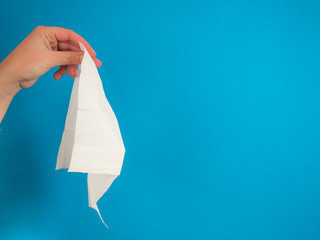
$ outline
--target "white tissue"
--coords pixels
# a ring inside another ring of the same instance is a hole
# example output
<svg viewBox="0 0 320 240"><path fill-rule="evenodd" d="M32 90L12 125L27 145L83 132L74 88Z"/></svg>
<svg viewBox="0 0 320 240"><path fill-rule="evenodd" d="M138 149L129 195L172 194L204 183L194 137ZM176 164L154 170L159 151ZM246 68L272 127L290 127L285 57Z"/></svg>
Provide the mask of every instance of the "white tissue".
<svg viewBox="0 0 320 240"><path fill-rule="evenodd" d="M95 209L98 213L103 223L105 224L100 214L97 204L98 201L108 189L114 180L121 172L125 150L117 120L113 111L106 98L98 71L94 62L82 43L79 43L81 49L84 53L83 59L78 69L78 74L74 81L69 107L66 119L65 128L60 146L56 167L56 170L64 168L68 168L68 172L79 172L88 173L88 184L89 206Z"/></svg>

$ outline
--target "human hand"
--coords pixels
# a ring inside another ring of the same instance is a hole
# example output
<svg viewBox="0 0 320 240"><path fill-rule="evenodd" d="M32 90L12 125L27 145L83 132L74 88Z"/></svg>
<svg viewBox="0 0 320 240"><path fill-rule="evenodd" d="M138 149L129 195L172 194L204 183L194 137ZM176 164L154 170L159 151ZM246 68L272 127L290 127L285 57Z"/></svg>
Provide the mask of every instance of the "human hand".
<svg viewBox="0 0 320 240"><path fill-rule="evenodd" d="M80 36L71 30L57 27L47 27L39 26L19 44L1 64L4 69L5 68L10 77L10 80L13 84L18 82L21 88L27 88L33 85L37 80L41 76L53 67L60 66L60 69L55 72L54 77L57 80L64 76L68 72L72 79L76 77L77 64L80 64L84 53L80 50L79 41L84 44L95 63L97 67L101 67L101 62L95 57L96 53L87 42Z"/></svg>
<svg viewBox="0 0 320 240"><path fill-rule="evenodd" d="M75 78L77 74L77 64L80 64L84 53L80 50L79 41L83 43L86 48L93 59L97 67L100 67L102 63L95 57L96 53L87 42L80 36L71 30L57 27L49 27L39 26L32 31L0 64L0 122L14 95L22 88L27 88L32 86L38 79L41 76L54 67L59 66L61 67L54 73L54 79L58 80L59 79L69 72L69 75L73 78Z"/></svg>

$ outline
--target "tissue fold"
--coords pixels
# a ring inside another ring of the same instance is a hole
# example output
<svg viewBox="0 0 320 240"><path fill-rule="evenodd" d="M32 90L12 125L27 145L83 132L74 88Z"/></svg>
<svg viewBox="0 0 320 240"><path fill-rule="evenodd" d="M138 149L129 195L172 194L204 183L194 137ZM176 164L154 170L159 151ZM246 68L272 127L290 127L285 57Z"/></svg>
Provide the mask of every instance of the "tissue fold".
<svg viewBox="0 0 320 240"><path fill-rule="evenodd" d="M82 62L79 66L77 76L74 81L64 130L59 150L56 169L67 168L69 172L79 172L88 173L88 184L89 206L95 209L98 213L103 223L97 204L98 201L108 189L116 177L120 174L122 166L125 150L117 120L115 115L105 95L99 74L94 62L82 43L79 43L81 51L84 51Z"/></svg>

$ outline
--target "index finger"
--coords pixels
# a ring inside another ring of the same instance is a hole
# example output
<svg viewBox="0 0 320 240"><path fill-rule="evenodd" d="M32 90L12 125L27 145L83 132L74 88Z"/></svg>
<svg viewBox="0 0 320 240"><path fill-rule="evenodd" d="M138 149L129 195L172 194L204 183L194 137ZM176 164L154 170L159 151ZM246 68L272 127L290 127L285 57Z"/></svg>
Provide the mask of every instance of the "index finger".
<svg viewBox="0 0 320 240"><path fill-rule="evenodd" d="M73 31L68 29L57 27L50 27L53 31L55 33L56 39L60 42L64 42L68 41L75 45L75 46L79 46L79 41L84 44L85 47L89 53L92 57L96 56L96 53L89 44L86 40L79 35Z"/></svg>

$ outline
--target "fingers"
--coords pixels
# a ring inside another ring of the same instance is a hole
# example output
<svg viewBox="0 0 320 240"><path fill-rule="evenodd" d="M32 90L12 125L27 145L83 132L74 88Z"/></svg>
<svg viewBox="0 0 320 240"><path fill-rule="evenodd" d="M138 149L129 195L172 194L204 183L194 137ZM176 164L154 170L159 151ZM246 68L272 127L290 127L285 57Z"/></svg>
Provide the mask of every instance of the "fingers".
<svg viewBox="0 0 320 240"><path fill-rule="evenodd" d="M67 65L76 65L81 63L84 53L85 52L79 51L55 51L51 52L50 64L51 66L49 67L53 67Z"/></svg>
<svg viewBox="0 0 320 240"><path fill-rule="evenodd" d="M61 66L54 74L54 79L57 80L58 80L67 74L68 70L68 66Z"/></svg>
<svg viewBox="0 0 320 240"><path fill-rule="evenodd" d="M58 50L61 51L81 51L78 43L76 46L69 42L59 42L58 45ZM96 67L100 67L102 64L102 62L96 58L97 57L91 55L91 56L95 63ZM73 69L77 67L76 66L74 67L69 68L69 75L71 70L71 73ZM76 74L76 69L75 72Z"/></svg>
<svg viewBox="0 0 320 240"><path fill-rule="evenodd" d="M52 59L51 67L60 66L61 66L59 70L54 74L54 79L57 80L59 79L69 72L70 77L75 78L77 75L77 65L81 63L83 56L84 52L80 51L79 52L75 51L56 51L51 53L54 55L51 59ZM102 62L98 60L98 59L94 57L93 60L96 66L99 67L102 65Z"/></svg>
<svg viewBox="0 0 320 240"><path fill-rule="evenodd" d="M56 37L59 42L70 42L75 46L79 46L79 41L84 44L84 45L91 56L96 56L96 54L95 52L85 39L73 31L71 30L58 27L51 27L52 31L54 32Z"/></svg>
<svg viewBox="0 0 320 240"><path fill-rule="evenodd" d="M97 68L101 67L102 63L102 62L95 57L94 56L93 60Z"/></svg>
<svg viewBox="0 0 320 240"><path fill-rule="evenodd" d="M75 78L77 75L77 65L70 65L69 68L69 74L71 78Z"/></svg>
<svg viewBox="0 0 320 240"><path fill-rule="evenodd" d="M57 52L55 53L64 53L62 54L57 54L53 57L58 59L54 61L54 65L65 65L69 65L69 67L62 67L55 73L54 77L57 81L59 79L69 72L70 77L75 78L77 75L77 64L80 64L84 53L80 50L79 41L84 44L88 52L92 58L96 66L96 67L100 67L103 63L95 57L96 55L95 51L91 47L82 37L70 30L56 27L53 27L54 32L56 37L58 41ZM81 51L82 55L80 59L75 55L80 53ZM73 51L77 54L72 54Z"/></svg>
<svg viewBox="0 0 320 240"><path fill-rule="evenodd" d="M59 43L58 44L58 50L61 51L80 51L80 49L79 45L76 46L69 42L61 42ZM75 78L77 75L77 65L70 65L68 70L70 77ZM95 57L93 56L91 56L93 60L95 63L96 67L100 67L102 64L102 62Z"/></svg>
<svg viewBox="0 0 320 240"><path fill-rule="evenodd" d="M58 50L61 51L81 51L79 45L76 46L69 42L59 42L58 45ZM70 65L68 68L68 70L70 77L75 78L77 74L77 65Z"/></svg>
<svg viewBox="0 0 320 240"><path fill-rule="evenodd" d="M74 43L68 42L59 42L58 45L58 50L61 51L81 51L79 44L77 45L72 44Z"/></svg>

